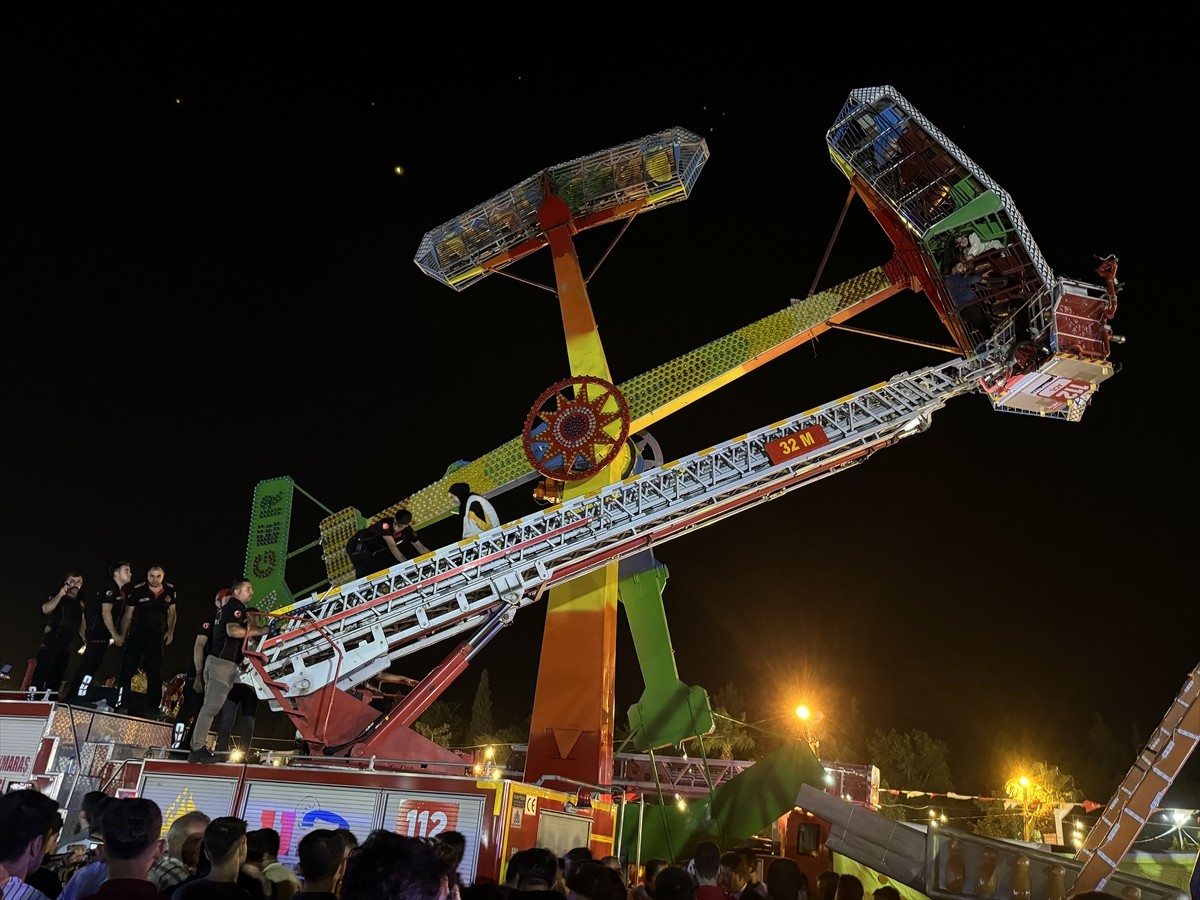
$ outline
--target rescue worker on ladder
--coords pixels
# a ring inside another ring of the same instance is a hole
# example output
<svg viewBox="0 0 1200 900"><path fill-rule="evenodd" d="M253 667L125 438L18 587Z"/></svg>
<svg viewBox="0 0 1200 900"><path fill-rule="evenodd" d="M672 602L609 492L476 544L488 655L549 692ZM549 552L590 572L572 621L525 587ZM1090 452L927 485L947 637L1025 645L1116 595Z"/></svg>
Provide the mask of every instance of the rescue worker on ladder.
<svg viewBox="0 0 1200 900"><path fill-rule="evenodd" d="M396 512L393 517L383 519L360 530L347 542L346 552L354 567L357 578L361 578L419 555L423 555L430 552L411 526L412 514L406 508Z"/></svg>

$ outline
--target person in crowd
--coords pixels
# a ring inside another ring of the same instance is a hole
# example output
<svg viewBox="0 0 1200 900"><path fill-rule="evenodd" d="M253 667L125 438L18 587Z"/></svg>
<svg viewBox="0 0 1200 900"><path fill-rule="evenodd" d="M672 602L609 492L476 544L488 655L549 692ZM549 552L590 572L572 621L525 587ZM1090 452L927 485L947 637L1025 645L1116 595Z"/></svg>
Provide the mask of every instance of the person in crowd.
<svg viewBox="0 0 1200 900"><path fill-rule="evenodd" d="M254 900L263 900L265 895L255 878L247 879L242 872L247 850L245 820L232 816L214 818L206 827L203 840L203 856L199 872L204 870L203 858L208 860L207 871L179 885L171 895L172 900ZM260 890L257 895L247 888L247 882L252 889Z"/></svg>
<svg viewBox="0 0 1200 900"><path fill-rule="evenodd" d="M336 830L338 835L343 841L345 848L345 853L347 857L359 847L359 841L356 835L348 828L343 827Z"/></svg>
<svg viewBox="0 0 1200 900"><path fill-rule="evenodd" d="M301 881L301 889L293 895L292 900L337 900L337 892L344 873L347 857L345 841L337 831L329 829L314 829L306 834L300 841L297 848L298 870Z"/></svg>
<svg viewBox="0 0 1200 900"><path fill-rule="evenodd" d="M446 830L437 835L438 842L448 848L454 870L453 883L460 893L465 886L461 877L460 868L466 849L466 838L464 834L455 830ZM406 679L410 682L415 683L414 679ZM401 678L405 676L395 676Z"/></svg>
<svg viewBox="0 0 1200 900"><path fill-rule="evenodd" d="M474 493L466 482L456 482L449 487L448 492L451 501L457 505L462 527L461 536L465 539L489 530L501 524L498 514L492 504L482 495Z"/></svg>
<svg viewBox="0 0 1200 900"><path fill-rule="evenodd" d="M214 720L222 708L238 678L245 639L262 635L264 630L251 624L247 605L253 597L253 586L249 578L238 578L231 584L229 596L225 597L213 631L210 650L204 663L204 700L192 733L188 761L208 763L217 761L217 757L207 748L208 734Z"/></svg>
<svg viewBox="0 0 1200 900"><path fill-rule="evenodd" d="M742 858L736 850L729 850L721 853L720 864L720 872L717 883L735 900L739 900L741 892L748 882Z"/></svg>
<svg viewBox="0 0 1200 900"><path fill-rule="evenodd" d="M876 889L873 893L874 900L901 900L901 892L893 885L889 884L885 884Z"/></svg>
<svg viewBox="0 0 1200 900"><path fill-rule="evenodd" d="M836 889L833 900L863 900L864 892L864 887L861 880L856 876L849 874L839 874Z"/></svg>
<svg viewBox="0 0 1200 900"><path fill-rule="evenodd" d="M697 845L693 855L693 873L696 879L695 900L729 900L729 895L719 884L721 869L721 852L716 844L710 841L703 841Z"/></svg>
<svg viewBox="0 0 1200 900"><path fill-rule="evenodd" d="M835 871L827 870L819 874L817 880L817 900L833 900L837 890L837 885L839 876Z"/></svg>
<svg viewBox="0 0 1200 900"><path fill-rule="evenodd" d="M261 863L260 867L263 875L271 882L274 900L289 900L300 888L300 881L294 872L279 861L278 856L281 844L281 836L275 829L267 827L250 833L248 840L251 850L256 851L260 849Z"/></svg>
<svg viewBox="0 0 1200 900"><path fill-rule="evenodd" d="M511 887L510 896L534 892L553 891L559 876L559 861L552 851L546 848L536 847L521 850L514 854L509 861L506 873L506 885Z"/></svg>
<svg viewBox="0 0 1200 900"><path fill-rule="evenodd" d="M759 879L757 855L752 847L741 846L734 849L740 858L738 869L740 875L745 878L745 883L739 896L745 900L768 900L768 894L764 883Z"/></svg>
<svg viewBox="0 0 1200 900"><path fill-rule="evenodd" d="M768 867L765 882L770 900L808 900L807 879L797 863L793 859L782 857L772 861Z"/></svg>
<svg viewBox="0 0 1200 900"><path fill-rule="evenodd" d="M197 875L202 855L203 835L194 833L183 841L180 853L180 858L189 873L188 878ZM174 889L163 891L164 895Z"/></svg>
<svg viewBox="0 0 1200 900"><path fill-rule="evenodd" d="M694 900L696 886L691 874L683 866L673 865L666 865L657 872L654 881L654 900Z"/></svg>
<svg viewBox="0 0 1200 900"><path fill-rule="evenodd" d="M57 867L51 867L51 857L55 854L63 822L61 814L57 812L47 835L41 863L25 877L25 883L31 887L39 890L51 900L57 900L63 890L63 884L60 879Z"/></svg>
<svg viewBox="0 0 1200 900"><path fill-rule="evenodd" d="M77 826L71 834L60 839L60 846L64 847L88 843L91 830L92 823L99 824L99 811L102 805L110 799L104 791L94 790L85 793L81 802L81 807L77 817Z"/></svg>
<svg viewBox="0 0 1200 900"><path fill-rule="evenodd" d="M8 792L0 796L0 893L4 900L47 900L46 895L24 881L40 865L45 853L47 839L59 813L57 803L37 790L25 789Z"/></svg>
<svg viewBox="0 0 1200 900"><path fill-rule="evenodd" d="M261 871L264 864L265 842L255 831L247 831L246 840L246 857L241 868L239 880L253 879L256 883L255 895L272 900L274 892L274 886Z"/></svg>
<svg viewBox="0 0 1200 900"><path fill-rule="evenodd" d="M567 851L563 858L562 869L562 876L565 881L571 877L583 862L589 861L593 861L593 854L589 847L585 846L578 846Z"/></svg>
<svg viewBox="0 0 1200 900"><path fill-rule="evenodd" d="M109 805L114 802L114 798L105 795L96 805L93 812L89 817L89 845L95 847L94 858L76 870L65 885L59 900L79 900L97 891L107 876L107 866L104 853L104 813Z"/></svg>
<svg viewBox="0 0 1200 900"><path fill-rule="evenodd" d="M202 811L194 810L180 816L173 821L168 829L166 837L166 851L154 862L147 876L160 892L170 891L194 874L194 866L190 870L184 857L183 850L186 841L193 836L203 837L204 832L211 820L209 816Z"/></svg>
<svg viewBox="0 0 1200 900"><path fill-rule="evenodd" d="M633 892L633 900L656 900L656 879L659 872L668 865L664 858L655 857L646 860L643 865L642 882Z"/></svg>
<svg viewBox="0 0 1200 900"><path fill-rule="evenodd" d="M373 573L430 552L411 526L412 514L405 508L391 516L371 524L355 533L346 544L346 552L354 566L357 579L366 577Z"/></svg>
<svg viewBox="0 0 1200 900"><path fill-rule="evenodd" d="M62 585L41 604L41 612L48 617L43 630L42 642L36 656L35 668L30 686L35 690L57 692L61 690L71 656L75 649L82 644L84 632L82 591L84 580L79 572L71 571L66 574Z"/></svg>
<svg viewBox="0 0 1200 900"><path fill-rule="evenodd" d="M125 637L121 657L121 666L118 684L121 698L117 712L127 712L140 716L157 716L162 693L162 663L164 646L169 646L173 641L177 615L177 593L173 584L165 581L165 569L160 565L152 565L147 569L146 580L131 587L127 592L127 599L120 630ZM146 690L144 695L135 694L131 688L133 677L140 668L146 674Z"/></svg>
<svg viewBox="0 0 1200 900"><path fill-rule="evenodd" d="M445 900L449 895L453 871L451 858L437 850L432 841L406 836L383 830L374 830L347 859L339 900L392 900L397 897L406 900Z"/></svg>
<svg viewBox="0 0 1200 900"><path fill-rule="evenodd" d="M566 881L569 900L628 900L628 888L621 874L601 861L592 859L580 862Z"/></svg>
<svg viewBox="0 0 1200 900"><path fill-rule="evenodd" d="M85 642L82 661L72 680L67 696L68 702L85 702L90 692L94 689L96 678L103 666L110 647L121 647L125 638L120 630L125 604L125 591L132 578L132 568L128 562L120 561L112 565L109 570L110 577L108 583L93 595L85 610Z"/></svg>
<svg viewBox="0 0 1200 900"><path fill-rule="evenodd" d="M104 854L107 867L107 877L97 891L85 897L81 900L159 900L159 890L148 876L152 864L165 850L165 842L160 836L162 832L162 811L155 802L146 798L114 799L103 811Z"/></svg>

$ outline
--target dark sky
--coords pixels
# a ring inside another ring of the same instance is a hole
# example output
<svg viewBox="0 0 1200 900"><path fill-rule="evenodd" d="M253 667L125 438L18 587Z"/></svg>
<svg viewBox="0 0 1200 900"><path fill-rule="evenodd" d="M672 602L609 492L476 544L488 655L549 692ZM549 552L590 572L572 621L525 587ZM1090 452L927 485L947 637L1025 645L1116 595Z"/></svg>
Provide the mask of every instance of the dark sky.
<svg viewBox="0 0 1200 900"><path fill-rule="evenodd" d="M1095 715L1132 746L1156 726L1199 657L1193 467L1179 407L1188 342L1166 337L1187 322L1163 314L1188 302L1180 259L1163 260L1160 234L1181 216L1145 141L1173 103L1108 67L1039 63L991 90L906 66L795 61L772 70L644 61L586 74L488 52L421 68L379 38L351 46L276 52L250 47L28 45L14 57L7 175L9 324L3 362L9 404L4 499L8 626L0 632L0 660L22 664L37 649L40 603L72 568L97 588L113 560L163 564L182 595L181 638L169 652L167 671L181 671L192 628L216 589L244 569L252 491L260 480L286 474L329 510L353 505L369 515L438 480L453 461L476 458L517 435L536 396L570 373L554 296L497 276L456 294L412 264L422 234L546 167L679 125L703 136L712 154L690 199L637 219L588 287L614 380L618 383L780 309L812 287L849 190L824 146L824 134L851 89L891 83L1010 193L1054 272L1093 283L1102 256L1120 257L1119 374L1104 385L1080 424L995 413L980 396L958 398L935 417L932 429L859 467L662 547L656 555L671 571L665 598L680 677L714 692L733 682L759 719L807 699L833 723L855 700L869 727L923 730L948 742L959 791L987 793L1004 779L1000 751L1011 746L1054 764L1078 757ZM842 332L802 347L653 427L670 460L943 358L938 352ZM544 610L531 607L485 651L449 694L468 710L480 670L489 669L499 720L529 712ZM825 287L888 261L891 246L860 203L854 202L817 287ZM947 341L927 299L906 292L852 323L913 338ZM617 706L624 710L642 690L631 643L622 630ZM579 237L586 272L617 232L613 225ZM316 539L320 510L313 504L291 535L295 547ZM527 278L552 283L545 252L513 267ZM532 508L525 486L497 503L515 516ZM425 536L436 545L453 537L435 526Z"/></svg>

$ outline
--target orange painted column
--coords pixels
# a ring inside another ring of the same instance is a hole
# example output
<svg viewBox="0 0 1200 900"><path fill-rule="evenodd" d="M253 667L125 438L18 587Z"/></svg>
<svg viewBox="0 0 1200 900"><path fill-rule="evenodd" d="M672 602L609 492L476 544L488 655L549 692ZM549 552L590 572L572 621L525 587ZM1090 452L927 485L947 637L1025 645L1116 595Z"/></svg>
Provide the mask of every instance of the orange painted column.
<svg viewBox="0 0 1200 900"><path fill-rule="evenodd" d="M606 785L611 782L618 585L617 563L553 589L549 595L528 746L525 779L532 782L548 775L547 785L575 791L577 783ZM560 199L548 193L539 216L553 259L571 376L596 376L612 383L573 241L569 210ZM614 463L586 482L567 482L566 499L618 481L629 451L624 448Z"/></svg>

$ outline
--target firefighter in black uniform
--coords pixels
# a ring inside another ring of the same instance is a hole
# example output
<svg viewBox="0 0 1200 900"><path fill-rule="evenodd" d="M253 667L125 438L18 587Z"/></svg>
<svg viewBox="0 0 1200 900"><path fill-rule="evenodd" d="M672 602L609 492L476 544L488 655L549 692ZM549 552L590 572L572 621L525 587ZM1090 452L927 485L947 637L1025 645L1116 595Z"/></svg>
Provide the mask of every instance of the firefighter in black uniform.
<svg viewBox="0 0 1200 900"><path fill-rule="evenodd" d="M363 578L373 573L430 552L411 526L412 514L405 508L395 513L394 517L380 520L358 531L347 543L346 552L354 566L357 578Z"/></svg>
<svg viewBox="0 0 1200 900"><path fill-rule="evenodd" d="M177 614L177 595L174 585L166 581L163 566L153 565L148 568L146 581L136 585L127 592L127 602L122 621L121 632L125 637L119 681L120 697L118 711L146 717L156 717L162 698L162 662L164 646L172 644ZM140 667L146 673L146 691L144 695L131 692L132 679Z"/></svg>
<svg viewBox="0 0 1200 900"><path fill-rule="evenodd" d="M57 692L61 689L71 653L83 638L83 603L79 596L83 585L83 575L73 571L66 574L63 585L41 605L42 612L50 617L44 629L42 644L38 651L31 687L39 691L46 690Z"/></svg>
<svg viewBox="0 0 1200 900"><path fill-rule="evenodd" d="M173 747L186 749L190 744L191 731L204 700L202 674L206 657L210 647L213 630L225 599L231 593L227 587L217 592L214 598L214 606L197 624L183 691L183 698L175 719Z"/></svg>
<svg viewBox="0 0 1200 900"><path fill-rule="evenodd" d="M67 698L69 702L83 702L96 686L94 682L110 646L121 646L124 637L120 630L125 604L125 590L132 578L132 571L129 562L119 562L110 567L110 578L107 584L92 597L85 610L85 644L82 663L72 681Z"/></svg>

